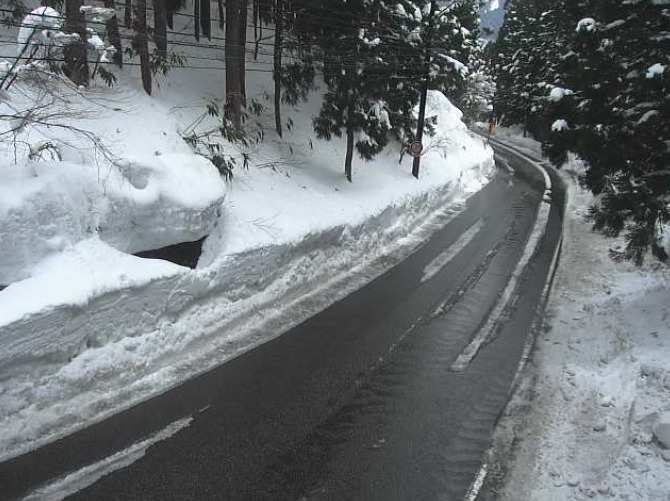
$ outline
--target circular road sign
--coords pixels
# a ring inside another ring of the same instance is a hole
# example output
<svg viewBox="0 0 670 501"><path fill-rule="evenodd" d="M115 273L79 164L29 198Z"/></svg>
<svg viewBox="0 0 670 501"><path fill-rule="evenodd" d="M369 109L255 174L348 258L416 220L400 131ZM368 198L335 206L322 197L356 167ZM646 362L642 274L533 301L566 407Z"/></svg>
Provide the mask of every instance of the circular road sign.
<svg viewBox="0 0 670 501"><path fill-rule="evenodd" d="M423 150L423 144L419 141L415 141L410 144L409 149L410 154L414 157L420 157Z"/></svg>

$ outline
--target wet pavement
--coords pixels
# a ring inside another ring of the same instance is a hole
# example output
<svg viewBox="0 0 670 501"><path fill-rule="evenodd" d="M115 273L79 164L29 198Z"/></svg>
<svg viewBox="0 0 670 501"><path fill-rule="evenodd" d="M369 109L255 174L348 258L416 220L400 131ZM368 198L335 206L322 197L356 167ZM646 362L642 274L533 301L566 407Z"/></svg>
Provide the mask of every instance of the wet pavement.
<svg viewBox="0 0 670 501"><path fill-rule="evenodd" d="M490 442L490 433L509 396L510 387L536 315L562 225L563 192L555 186L548 230L517 289L511 307L504 310L493 340L484 346L464 372L451 372L450 366L488 319L523 253L543 196L541 176L522 161L505 153L506 161L516 170L513 177L502 167L492 182L468 201L465 209L412 255L369 284L281 336L177 388L53 444L0 465L0 499L18 498L37 485L110 455L184 417L193 417L188 427L149 448L143 457L68 498L82 500L414 500L460 500L465 498ZM482 227L446 266L426 280L426 267L477 223Z"/></svg>

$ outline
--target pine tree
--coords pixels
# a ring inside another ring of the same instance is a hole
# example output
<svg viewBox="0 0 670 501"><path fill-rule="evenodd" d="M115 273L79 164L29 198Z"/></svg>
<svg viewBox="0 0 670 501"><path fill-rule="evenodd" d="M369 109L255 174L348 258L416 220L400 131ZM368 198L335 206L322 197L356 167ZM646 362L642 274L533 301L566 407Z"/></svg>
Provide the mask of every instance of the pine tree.
<svg viewBox="0 0 670 501"><path fill-rule="evenodd" d="M343 9L340 21L318 27L324 58L324 78L327 88L320 114L313 121L315 132L319 138L329 139L346 135L347 141L344 170L346 178L351 182L354 150L364 159L370 160L388 144L390 123L383 98L388 95L388 82L381 79L388 69L388 64L384 59L380 39L377 35L374 22L380 14L378 10L382 3L374 0L354 0L343 4L335 0L326 2L328 11L336 12L338 8Z"/></svg>
<svg viewBox="0 0 670 501"><path fill-rule="evenodd" d="M494 104L497 117L505 125L522 125L525 133L529 132L535 137L541 139L549 132L543 114L543 110L549 95L550 84L556 81L557 67L570 34L565 30L566 22L562 19L575 3L568 0L510 0L508 11L496 45L497 53L494 59L497 91Z"/></svg>
<svg viewBox="0 0 670 501"><path fill-rule="evenodd" d="M468 75L474 58L480 49L478 45L479 35L479 0L474 0L457 2L443 10L436 21L434 48L435 54L433 61L434 88L443 92L457 107L462 108L467 86Z"/></svg>
<svg viewBox="0 0 670 501"><path fill-rule="evenodd" d="M663 229L670 221L668 202L670 194L670 40L667 35L670 30L670 8L662 2L651 0L612 3L604 0L591 0L580 3L573 44L563 57L559 83L573 92L550 107L549 119L553 121L554 131L545 145L545 150L557 162L564 160L567 151L574 151L585 162L587 169L581 181L599 198L591 213L595 228L613 237L625 233L627 246L621 257L640 263L649 247L658 258L667 258L660 242Z"/></svg>
<svg viewBox="0 0 670 501"><path fill-rule="evenodd" d="M482 120L488 121L490 118L495 90L496 89L491 62L487 53L486 45L483 41L478 40L474 49L470 55L468 67L469 69L465 82L465 86L463 95L461 99L460 107L464 114L464 120L468 123L473 121Z"/></svg>

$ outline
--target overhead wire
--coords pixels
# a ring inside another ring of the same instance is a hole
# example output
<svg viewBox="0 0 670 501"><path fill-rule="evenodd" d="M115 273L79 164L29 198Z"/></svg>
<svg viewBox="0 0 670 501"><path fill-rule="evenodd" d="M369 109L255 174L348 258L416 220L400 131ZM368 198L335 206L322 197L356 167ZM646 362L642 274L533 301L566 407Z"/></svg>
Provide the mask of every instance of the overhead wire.
<svg viewBox="0 0 670 501"><path fill-rule="evenodd" d="M323 23L311 22L305 24L310 25L320 25L332 27L334 19L332 20L325 18L326 19ZM87 20L86 25L97 25L107 27L107 22L91 20ZM167 33L180 36L193 36L193 34L186 32L180 32L173 30L167 30ZM175 12L174 14L182 17L186 17L191 19L195 19L195 15L181 12ZM398 39L394 37L389 37L381 34L376 37L381 39L379 40L394 41L398 41ZM26 25L16 22L7 22L4 24L19 27L24 26L31 27L33 25ZM346 25L347 28L356 28L365 27L366 23L358 21L358 25ZM209 39L225 41L225 38L213 36L205 37ZM15 11L8 9L0 8L0 12L8 13L12 13ZM252 41L248 43L256 43L269 46L274 44ZM263 29L273 31L276 29L267 26L263 26ZM133 27L123 26L123 29L127 30L131 30ZM252 24L246 24L246 27L250 28L255 26ZM147 11L153 11L153 8L147 6ZM408 50L412 50L411 48L407 48Z"/></svg>
<svg viewBox="0 0 670 501"><path fill-rule="evenodd" d="M355 63L370 64L384 64L375 57L355 56L343 52L338 55L330 53L321 58L315 56L313 53L311 59L314 61L323 63L330 62L334 62L342 64L351 64ZM245 46L228 44L224 46L200 43L191 41L172 40L168 40L168 45L196 48L203 48L225 52L225 47L235 47L239 48L244 47L244 51L250 54L256 54L255 50L246 46L255 44L253 40L246 41ZM394 58L395 63L404 63L407 65L415 60L415 54L406 53ZM210 58L193 55L186 55L183 57L202 60L220 60L217 58ZM34 26L30 24L11 23L10 25L14 27L26 27L33 28ZM132 41L134 36L126 34L120 35L120 40ZM291 54L281 56L291 58L295 61L301 60L301 58ZM272 65L272 62L267 62L255 60L252 63L261 64ZM228 60L239 60L239 58L228 56ZM258 53L270 57L269 53Z"/></svg>
<svg viewBox="0 0 670 501"><path fill-rule="evenodd" d="M363 71L367 77L377 74L385 78L398 79L411 79L415 80L420 77L413 75L390 74L395 70L408 70L407 65L416 59L416 49L409 47L397 47L395 52L401 53L400 58L396 55L393 62L399 66L395 68L389 67L387 72L379 69L375 72L367 70ZM226 44L225 46L169 39L168 45L212 50L225 51L227 47L244 48L244 52L255 55L270 56L274 54L262 52L255 48L247 48L247 45L275 47L273 43L264 43L256 39L248 40L243 45ZM379 64L383 64L378 58L362 57L343 52L339 54L331 52L320 58L311 53L310 59L315 62L325 64ZM187 60L192 59L198 61L214 61L222 63L229 61L240 61L239 57L230 56L222 58L211 57L189 54L184 56ZM274 70L252 67L261 65L270 66L275 64L271 61L248 60L244 58L245 63L254 65L246 70L251 71L271 73ZM196 66L192 64L174 65L190 69L226 69L212 66ZM126 41L132 41L134 36L126 34L130 27L124 27L123 34L119 33L119 39ZM25 27L35 28L34 25L15 22L5 22L6 25L18 28ZM193 34L184 31L168 30L168 34L174 36L193 36ZM325 25L332 26L332 19L322 16L323 21L313 22L314 25ZM291 54L283 54L282 59L289 59L293 61L300 61L304 58ZM86 24L102 25L106 27L108 22L88 20ZM32 60L41 60L55 62L64 62L64 60L49 58L32 58ZM185 13L175 12L174 14L189 18L195 19L194 15ZM207 38L215 40L226 41L224 37L211 36ZM139 64L124 60L124 64L131 66L139 66ZM301 16L306 15L317 18L315 14L299 12ZM0 8L0 12L6 12L13 13L13 11ZM1 56L0 57L16 58L16 56ZM152 7L148 7L147 11L154 11ZM267 26L263 26L264 29L273 30ZM247 23L246 27L255 27ZM437 49L428 46L428 50ZM219 19L212 18L213 23ZM346 28L353 27L347 23ZM299 50L302 44L297 44Z"/></svg>

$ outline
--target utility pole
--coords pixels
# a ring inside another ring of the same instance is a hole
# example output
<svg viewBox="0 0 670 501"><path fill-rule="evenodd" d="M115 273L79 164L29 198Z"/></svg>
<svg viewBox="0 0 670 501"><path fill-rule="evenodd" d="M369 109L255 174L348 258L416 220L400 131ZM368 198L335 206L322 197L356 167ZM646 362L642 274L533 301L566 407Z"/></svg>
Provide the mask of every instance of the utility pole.
<svg viewBox="0 0 670 501"><path fill-rule="evenodd" d="M421 91L417 132L415 142L422 143L425 121L426 104L429 85L431 60L431 56L433 33L434 19L437 6L437 0L432 0L431 5L426 36L424 40L424 79ZM412 173L415 178L419 179L420 164L421 156L419 154L414 157L413 164Z"/></svg>

